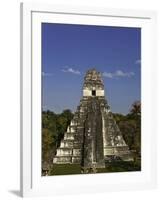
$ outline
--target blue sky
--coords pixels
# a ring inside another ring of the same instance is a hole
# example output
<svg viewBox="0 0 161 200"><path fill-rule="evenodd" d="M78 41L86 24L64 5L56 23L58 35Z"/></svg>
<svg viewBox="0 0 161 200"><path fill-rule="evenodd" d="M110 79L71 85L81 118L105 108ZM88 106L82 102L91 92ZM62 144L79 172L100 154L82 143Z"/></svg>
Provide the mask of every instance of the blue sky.
<svg viewBox="0 0 161 200"><path fill-rule="evenodd" d="M57 113L61 112L65 109L69 109L75 111L82 96L82 89L85 72L90 68L95 68L102 73L104 83L105 87L106 97L111 108L111 111L124 114L128 113L131 105L135 100L140 100L141 92L141 38L141 29L139 28L118 27L102 26L74 25L66 24L61 24L43 23L42 26L42 91L42 100L43 110L51 110Z"/></svg>

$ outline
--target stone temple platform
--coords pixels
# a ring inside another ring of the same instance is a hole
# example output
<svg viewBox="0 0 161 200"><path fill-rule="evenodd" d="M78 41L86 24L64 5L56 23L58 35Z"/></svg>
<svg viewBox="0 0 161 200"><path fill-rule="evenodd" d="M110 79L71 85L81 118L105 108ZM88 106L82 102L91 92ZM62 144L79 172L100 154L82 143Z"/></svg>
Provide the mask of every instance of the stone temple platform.
<svg viewBox="0 0 161 200"><path fill-rule="evenodd" d="M95 68L87 71L84 79L83 92L83 96L71 122L66 131L62 140L59 148L57 149L55 157L53 159L53 164L80 164L84 168L105 168L105 162L111 157L118 157L122 160L127 161L133 161L133 158L129 149L123 138L121 133L114 119L107 101L105 98L105 94L103 82L101 77L101 73L96 71Z"/></svg>

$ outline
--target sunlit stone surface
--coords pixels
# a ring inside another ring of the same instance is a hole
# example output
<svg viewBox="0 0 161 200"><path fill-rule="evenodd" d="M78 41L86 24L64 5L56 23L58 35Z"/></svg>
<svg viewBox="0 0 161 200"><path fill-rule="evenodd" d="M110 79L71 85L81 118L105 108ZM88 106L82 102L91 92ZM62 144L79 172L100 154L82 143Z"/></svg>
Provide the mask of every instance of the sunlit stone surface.
<svg viewBox="0 0 161 200"><path fill-rule="evenodd" d="M115 156L119 157L123 160L128 161L133 160L130 151L123 138L118 126L113 118L110 108L106 99L105 100L105 95L103 82L101 77L101 73L97 72L95 69L87 70L84 80L83 91L83 96L71 122L68 127L60 146L57 150L56 155L53 159L53 163L60 164L71 163L79 163L82 167L87 168L104 168L106 160L111 156Z"/></svg>

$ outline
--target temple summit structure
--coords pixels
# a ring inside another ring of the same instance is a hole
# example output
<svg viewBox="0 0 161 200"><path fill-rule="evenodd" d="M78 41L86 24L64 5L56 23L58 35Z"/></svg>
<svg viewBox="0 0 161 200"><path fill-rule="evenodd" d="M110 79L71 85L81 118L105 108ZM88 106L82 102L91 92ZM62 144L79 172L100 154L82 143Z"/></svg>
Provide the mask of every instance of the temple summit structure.
<svg viewBox="0 0 161 200"><path fill-rule="evenodd" d="M94 69L87 70L84 80L83 91L83 96L77 109L71 122L66 131L62 140L59 148L57 148L56 154L53 160L53 164L80 164L84 168L104 168L106 161L109 161L109 158L118 158L124 161L132 161L133 158L129 149L123 138L118 126L115 121L112 114L108 103L105 97L105 92L101 74Z"/></svg>

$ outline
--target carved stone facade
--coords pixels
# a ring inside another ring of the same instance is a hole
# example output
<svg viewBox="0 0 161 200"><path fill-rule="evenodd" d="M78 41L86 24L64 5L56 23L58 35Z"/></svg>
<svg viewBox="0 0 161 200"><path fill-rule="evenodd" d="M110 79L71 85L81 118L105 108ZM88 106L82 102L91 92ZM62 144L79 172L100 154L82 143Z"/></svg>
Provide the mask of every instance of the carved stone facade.
<svg viewBox="0 0 161 200"><path fill-rule="evenodd" d="M128 147L123 138L118 126L117 125L110 110L110 108L105 97L104 87L103 82L101 77L101 73L97 72L95 69L87 70L84 80L83 91L83 96L71 122L66 131L62 140L59 148L57 149L55 157L53 159L53 163L60 164L71 163L79 163L82 167L87 168L91 168L95 167L97 168L101 168L105 167L105 162L111 157L118 157L123 160L128 161L133 160L130 152Z"/></svg>

